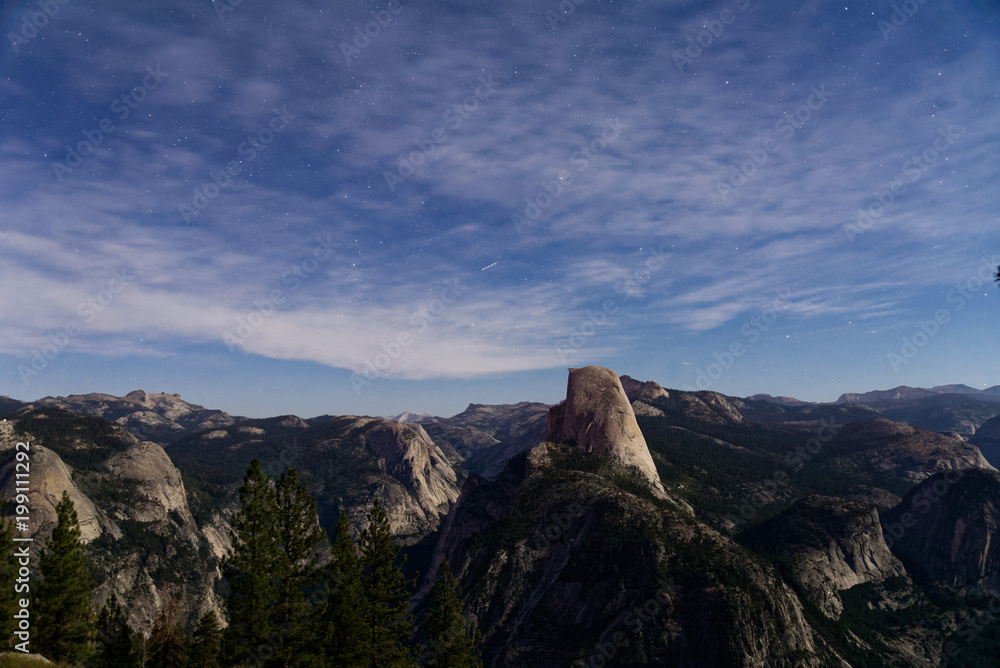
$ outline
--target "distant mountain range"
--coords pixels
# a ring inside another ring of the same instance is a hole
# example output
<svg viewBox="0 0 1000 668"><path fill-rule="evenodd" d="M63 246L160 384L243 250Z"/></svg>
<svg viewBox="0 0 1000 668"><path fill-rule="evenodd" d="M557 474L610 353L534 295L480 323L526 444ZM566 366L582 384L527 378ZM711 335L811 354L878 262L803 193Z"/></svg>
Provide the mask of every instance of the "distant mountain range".
<svg viewBox="0 0 1000 668"><path fill-rule="evenodd" d="M981 390L962 384L936 386L931 388L915 388L907 386L900 386L889 390L877 391L872 391L860 394L848 393L843 394L835 403L861 403L870 405L874 403L882 403L890 401L899 401L914 400L936 395L949 394L956 394L971 395L979 397L991 397L1000 402L1000 385Z"/></svg>
<svg viewBox="0 0 1000 668"><path fill-rule="evenodd" d="M972 436L981 425L991 418L1000 414L1000 385L980 390L962 384L937 386L932 388L918 388L902 386L887 390L843 394L832 405L863 405L875 409L887 418L936 431L955 432L967 437ZM819 405L831 405L805 402L789 397L775 397L765 394L758 394L746 398L747 401L762 401L784 406Z"/></svg>

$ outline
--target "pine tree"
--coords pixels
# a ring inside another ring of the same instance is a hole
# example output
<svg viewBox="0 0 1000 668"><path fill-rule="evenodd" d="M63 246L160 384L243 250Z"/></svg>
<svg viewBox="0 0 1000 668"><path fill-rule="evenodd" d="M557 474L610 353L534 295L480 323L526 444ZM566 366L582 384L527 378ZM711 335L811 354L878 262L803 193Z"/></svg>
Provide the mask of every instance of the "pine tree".
<svg viewBox="0 0 1000 668"><path fill-rule="evenodd" d="M482 662L476 647L478 632L471 626L464 616L460 590L449 564L446 559L441 566L439 576L430 593L432 603L426 614L422 627L427 639L427 649L422 662L423 666L438 668L482 668Z"/></svg>
<svg viewBox="0 0 1000 668"><path fill-rule="evenodd" d="M97 647L95 656L90 664L91 668L142 668L142 652L137 650L138 635L128 626L126 614L113 593L99 614L97 624Z"/></svg>
<svg viewBox="0 0 1000 668"><path fill-rule="evenodd" d="M148 658L145 664L145 668L181 668L187 665L188 658L185 635L180 619L178 605L174 599L168 598L162 607L154 623L147 645L147 652Z"/></svg>
<svg viewBox="0 0 1000 668"><path fill-rule="evenodd" d="M201 619L193 635L189 664L189 668L221 668L221 650L222 634L217 617L213 611L207 611Z"/></svg>
<svg viewBox="0 0 1000 668"><path fill-rule="evenodd" d="M362 585L366 601L365 617L366 629L366 663L373 668L408 668L416 665L416 651L412 641L413 631L412 620L407 610L413 582L406 579L401 569L405 556L397 566L400 548L393 542L389 520L377 499L368 515L368 527L362 531L360 542L360 558Z"/></svg>
<svg viewBox="0 0 1000 668"><path fill-rule="evenodd" d="M366 668L365 642L367 638L365 619L365 600L357 551L350 535L347 515L341 511L332 544L331 559L325 570L324 577L325 604L320 619L319 639L327 665L335 665L344 668Z"/></svg>
<svg viewBox="0 0 1000 668"><path fill-rule="evenodd" d="M316 549L324 535L318 521L315 498L310 495L306 483L300 483L296 468L288 468L279 478L275 486L276 515L279 539L278 561L275 574L277 581L277 599L272 621L278 635L276 656L267 663L277 666L300 666L309 664L309 656L317 649L308 637L309 619L312 612L306 598L306 590L313 590L319 585L320 573L317 567Z"/></svg>
<svg viewBox="0 0 1000 668"><path fill-rule="evenodd" d="M275 493L270 479L264 472L256 457L250 464L239 492L241 508L233 520L233 548L224 561L223 571L230 588L227 603L229 626L224 634L225 654L232 663L260 663L260 656L269 656L274 652L275 637L271 619L277 594L274 578L280 563L280 549Z"/></svg>
<svg viewBox="0 0 1000 668"><path fill-rule="evenodd" d="M17 577L19 564L17 559L12 556L15 550L14 535L14 526L12 522L1 522L0 527L0 569L0 649L7 649L13 644L14 632L17 628L17 620L13 617L17 610L17 602L19 597L15 589L15 581Z"/></svg>
<svg viewBox="0 0 1000 668"><path fill-rule="evenodd" d="M90 641L94 631L94 616L90 604L90 596L93 585L87 558L81 543L78 516L67 492L63 491L62 498L56 507L57 523L44 548L39 565L41 581L36 591L35 614L35 625L38 650L49 659L59 661L78 662L87 660L91 652Z"/></svg>

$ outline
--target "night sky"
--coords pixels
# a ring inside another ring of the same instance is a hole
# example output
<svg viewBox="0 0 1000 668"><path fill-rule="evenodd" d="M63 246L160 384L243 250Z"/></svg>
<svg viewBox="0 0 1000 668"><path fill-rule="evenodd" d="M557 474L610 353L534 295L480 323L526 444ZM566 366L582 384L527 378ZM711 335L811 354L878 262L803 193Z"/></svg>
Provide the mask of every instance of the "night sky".
<svg viewBox="0 0 1000 668"><path fill-rule="evenodd" d="M827 402L848 391L960 383L982 388L1000 383L1000 291L992 281L1000 256L1000 8L984 0L880 2L672 2L576 0L496 3L391 1L347 2L17 0L0 5L0 391L21 400L75 393L167 392L239 415L395 414L404 410L452 416L470 403L555 402L564 396L567 367L594 364L679 389L710 389L740 396L761 392Z"/></svg>

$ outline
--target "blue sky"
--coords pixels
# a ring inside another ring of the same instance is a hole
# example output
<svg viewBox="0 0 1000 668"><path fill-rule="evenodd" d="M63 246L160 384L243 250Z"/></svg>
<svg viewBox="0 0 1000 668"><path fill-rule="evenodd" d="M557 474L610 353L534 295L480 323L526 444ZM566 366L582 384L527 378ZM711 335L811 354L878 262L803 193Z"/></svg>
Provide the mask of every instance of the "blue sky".
<svg viewBox="0 0 1000 668"><path fill-rule="evenodd" d="M390 414L406 410L452 415L471 403L560 400L568 367L598 364L670 387L711 389L735 395L765 392L827 402L848 391L961 382L980 388L1000 383L1000 295L990 276L1000 262L1000 13L995 2L653 2L281 2L34 2L0 6L0 393L23 399L88 392L175 391L190 401L244 415Z"/></svg>

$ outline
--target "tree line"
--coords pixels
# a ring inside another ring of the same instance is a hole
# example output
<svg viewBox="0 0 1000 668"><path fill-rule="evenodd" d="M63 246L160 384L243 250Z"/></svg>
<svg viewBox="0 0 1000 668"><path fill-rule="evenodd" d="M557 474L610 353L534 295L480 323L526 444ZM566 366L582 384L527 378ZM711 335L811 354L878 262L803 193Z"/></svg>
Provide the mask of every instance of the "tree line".
<svg viewBox="0 0 1000 668"><path fill-rule="evenodd" d="M330 561L319 565L320 549L326 536L317 518L316 501L293 467L273 481L254 458L239 489L240 508L232 520L232 548L220 564L228 624L224 629L213 610L204 614L188 635L178 604L168 598L161 607L148 638L132 630L120 601L113 595L99 611L91 609L92 571L81 537L77 513L66 491L56 509L57 524L42 551L32 597L31 650L63 665L97 668L218 668L257 666L264 668L483 668L478 649L480 634L464 615L461 591L447 561L443 563L418 626L410 610L415 584L403 574L404 555L392 538L389 519L377 499L371 507L357 542L352 538L347 516L342 511L330 542ZM0 561L0 631L4 649L12 648L15 621L17 562L13 558ZM11 555L14 548L12 523L0 526L0 554Z"/></svg>

